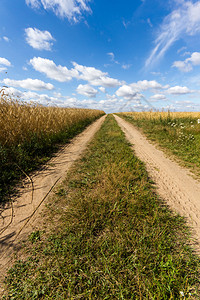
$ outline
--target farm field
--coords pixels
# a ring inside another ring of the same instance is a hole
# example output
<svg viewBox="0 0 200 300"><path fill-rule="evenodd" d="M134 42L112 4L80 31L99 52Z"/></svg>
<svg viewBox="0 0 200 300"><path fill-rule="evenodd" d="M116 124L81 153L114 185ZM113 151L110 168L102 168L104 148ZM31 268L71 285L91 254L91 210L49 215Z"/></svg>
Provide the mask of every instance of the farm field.
<svg viewBox="0 0 200 300"><path fill-rule="evenodd" d="M3 299L167 299L198 299L200 285L199 258L193 254L190 245L190 234L183 218L170 211L164 204L161 198L157 195L143 163L135 156L118 125L112 116L108 116L101 128L80 160L76 162L63 183L55 190L54 195L48 202L44 224L44 230L37 230L31 233L25 248L27 258L17 262L15 266L10 270L6 280L7 293Z"/></svg>
<svg viewBox="0 0 200 300"><path fill-rule="evenodd" d="M196 175L200 176L200 113L198 112L132 112L128 113L120 113L119 115L126 120L130 122L143 131L147 136L151 140L157 143L161 146L163 150L167 150L168 154L171 154L175 157L179 159L181 163L192 170Z"/></svg>
<svg viewBox="0 0 200 300"><path fill-rule="evenodd" d="M53 153L59 149L60 145L68 142L73 137L79 133L89 124L104 114L104 111L85 109L49 107L45 107L41 105L31 104L27 104L19 100L14 100L6 96L3 90L1 91L0 108L0 203L7 199L9 199L11 194L13 193L15 184L21 179L27 176L29 172L34 170L50 159Z"/></svg>

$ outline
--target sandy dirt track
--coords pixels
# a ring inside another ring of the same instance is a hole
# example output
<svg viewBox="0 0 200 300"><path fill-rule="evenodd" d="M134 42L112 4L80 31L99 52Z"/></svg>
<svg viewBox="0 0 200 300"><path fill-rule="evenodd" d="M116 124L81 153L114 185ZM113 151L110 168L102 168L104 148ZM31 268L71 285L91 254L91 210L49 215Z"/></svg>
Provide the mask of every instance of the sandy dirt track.
<svg viewBox="0 0 200 300"><path fill-rule="evenodd" d="M147 140L147 138L143 135L131 124L115 115L116 120L125 134L127 139L133 146L136 156L145 163L148 173L156 185L158 193L166 202L172 210L186 217L189 226L191 226L194 237L197 241L195 248L198 253L200 253L200 182L199 182L192 178L192 174L186 169L180 166L175 162L169 159L163 152L159 150Z"/></svg>
<svg viewBox="0 0 200 300"><path fill-rule="evenodd" d="M70 168L75 160L77 160L85 149L87 145L101 126L106 116L103 116L88 127L79 135L71 141L71 143L66 146L60 151L48 163L42 170L31 175L34 187L34 191L33 193L32 185L28 179L24 181L24 187L19 190L21 196L14 200L12 208L10 205L0 211L0 297L3 291L2 280L3 280L7 269L11 266L13 259L13 253L20 248L21 241L33 230L40 212L44 204L46 197L57 183L62 181L65 177L66 173Z"/></svg>

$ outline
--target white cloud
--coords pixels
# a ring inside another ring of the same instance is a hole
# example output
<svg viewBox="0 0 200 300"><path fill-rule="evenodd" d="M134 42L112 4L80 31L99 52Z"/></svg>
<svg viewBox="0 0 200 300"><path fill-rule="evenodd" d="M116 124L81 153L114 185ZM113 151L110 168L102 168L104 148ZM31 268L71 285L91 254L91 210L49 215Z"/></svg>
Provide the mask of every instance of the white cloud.
<svg viewBox="0 0 200 300"><path fill-rule="evenodd" d="M23 94L22 92L12 87L5 87L7 88L3 88L5 96L6 95L8 95L13 97L16 98L20 97L21 98Z"/></svg>
<svg viewBox="0 0 200 300"><path fill-rule="evenodd" d="M30 60L30 64L32 65L35 70L45 74L46 76L50 78L61 82L65 82L70 80L73 78L86 81L91 85L96 86L100 86L105 88L108 87L115 87L120 85L122 83L115 79L108 76L108 73L103 72L93 67L88 67L81 65L80 65L73 61L73 66L75 67L69 70L67 67L58 65L58 66L51 60L39 57L34 57L34 58Z"/></svg>
<svg viewBox="0 0 200 300"><path fill-rule="evenodd" d="M179 86L175 86L170 88L166 91L168 94L178 95L182 95L192 93L193 91L188 89L188 87L184 86L185 87Z"/></svg>
<svg viewBox="0 0 200 300"><path fill-rule="evenodd" d="M186 104L193 104L193 102L191 101L186 100L184 101L175 101L175 104L185 105Z"/></svg>
<svg viewBox="0 0 200 300"><path fill-rule="evenodd" d="M200 65L200 52L195 52L193 53L192 53L191 57L186 60L190 62L194 65Z"/></svg>
<svg viewBox="0 0 200 300"><path fill-rule="evenodd" d="M50 105L67 106L66 104L64 105L65 99L60 101L58 98L49 96L46 94L39 94L35 92L29 91L25 92L21 92L21 91L16 89L12 87L8 87L10 88L5 88L4 91L5 94L8 95L13 98L17 98L23 101L37 103L45 105L51 104Z"/></svg>
<svg viewBox="0 0 200 300"><path fill-rule="evenodd" d="M7 66L7 67L11 66L11 65L10 61L5 58L0 57L0 65Z"/></svg>
<svg viewBox="0 0 200 300"><path fill-rule="evenodd" d="M7 42L11 41L10 40L8 37L4 36L3 35L3 39Z"/></svg>
<svg viewBox="0 0 200 300"><path fill-rule="evenodd" d="M161 76L163 74L160 72L153 72L155 71L151 72L152 75L157 76Z"/></svg>
<svg viewBox="0 0 200 300"><path fill-rule="evenodd" d="M115 56L113 52L108 53L107 54L110 58L111 62L118 64L119 64L119 62L115 60Z"/></svg>
<svg viewBox="0 0 200 300"><path fill-rule="evenodd" d="M138 99L138 96L140 99L140 95L139 95L137 90L136 90L132 87L129 85L125 85L121 86L116 92L116 95L119 97L123 97L124 99L129 100Z"/></svg>
<svg viewBox="0 0 200 300"><path fill-rule="evenodd" d="M54 86L52 84L43 82L43 81L36 79L26 78L28 79L22 80L14 80L7 78L2 81L5 85L6 85L14 87L20 87L24 89L37 90L50 90L54 89Z"/></svg>
<svg viewBox="0 0 200 300"><path fill-rule="evenodd" d="M159 33L156 38L154 42L155 46L147 60L146 59L145 67L149 67L155 63L164 56L167 50L178 40L186 35L194 35L200 32L200 1L193 3L190 1L179 1L179 7L173 11L168 15L164 18L163 22L160 27Z"/></svg>
<svg viewBox="0 0 200 300"><path fill-rule="evenodd" d="M74 70L75 69L69 70L67 67L59 65L57 66L52 60L46 59L39 57L34 57L34 58L30 60L30 64L32 65L35 70L45 74L47 77L58 81L61 82L66 82L70 80L74 77L77 77L78 75L78 71Z"/></svg>
<svg viewBox="0 0 200 300"><path fill-rule="evenodd" d="M96 95L98 92L98 91L89 85L88 84L84 85L80 84L77 88L77 92L82 95L84 95L91 98L96 97Z"/></svg>
<svg viewBox="0 0 200 300"><path fill-rule="evenodd" d="M120 82L116 79L105 76L106 77L100 77L90 82L91 84L95 86L99 86L102 85L103 87L110 88L115 87L120 85Z"/></svg>
<svg viewBox="0 0 200 300"><path fill-rule="evenodd" d="M0 67L0 73L1 73L7 70L8 69L4 67Z"/></svg>
<svg viewBox="0 0 200 300"><path fill-rule="evenodd" d="M7 67L10 67L11 65L10 61L5 58L1 57L0 58L0 73L1 73L7 70Z"/></svg>
<svg viewBox="0 0 200 300"><path fill-rule="evenodd" d="M152 101L166 100L166 96L162 94L156 94L150 97L151 102Z"/></svg>
<svg viewBox="0 0 200 300"><path fill-rule="evenodd" d="M111 52L106 54L110 57L111 61L114 61L115 58L114 53Z"/></svg>
<svg viewBox="0 0 200 300"><path fill-rule="evenodd" d="M143 80L144 81L139 81L135 83L132 83L131 86L132 87L139 91L144 91L150 89L161 89L164 87L156 81L154 79L153 81Z"/></svg>
<svg viewBox="0 0 200 300"><path fill-rule="evenodd" d="M32 7L33 8L39 8L40 7L40 3L39 0L26 0L26 4Z"/></svg>
<svg viewBox="0 0 200 300"><path fill-rule="evenodd" d="M175 61L172 66L172 67L176 67L177 68L181 71L184 72L188 72L192 70L192 65L188 63L187 63L184 61Z"/></svg>
<svg viewBox="0 0 200 300"><path fill-rule="evenodd" d="M99 89L102 93L106 93L106 89L103 87L99 87Z"/></svg>
<svg viewBox="0 0 200 300"><path fill-rule="evenodd" d="M63 18L67 18L68 20L72 20L76 22L77 22L79 17L81 16L83 12L91 12L91 10L88 5L88 2L90 2L90 0L26 0L26 4L32 7L33 8L38 8L42 7L46 10L51 10L59 17Z"/></svg>
<svg viewBox="0 0 200 300"><path fill-rule="evenodd" d="M187 49L187 48L188 47L184 46L179 49L177 51L178 54L183 51Z"/></svg>
<svg viewBox="0 0 200 300"><path fill-rule="evenodd" d="M113 87L120 85L120 82L116 79L109 77L107 72L103 72L93 67L88 67L81 65L80 65L75 62L73 62L74 69L79 72L79 75L75 78L80 79L90 82L88 83L94 86Z"/></svg>
<svg viewBox="0 0 200 300"><path fill-rule="evenodd" d="M52 97L46 94L41 94L34 92L30 91L26 92L22 92L12 87L9 87L4 89L5 94L10 96L13 98L18 98L23 101L37 103L45 105L55 105L61 107L75 107L99 109L113 111L115 108L117 103L121 104L121 101L116 98L111 101L109 101L105 100L105 102L97 101L90 99L79 100L75 97L68 97L64 96L59 93L54 93L54 97Z"/></svg>
<svg viewBox="0 0 200 300"><path fill-rule="evenodd" d="M123 63L122 68L126 70L130 68L132 65L130 64L124 64Z"/></svg>
<svg viewBox="0 0 200 300"><path fill-rule="evenodd" d="M177 68L181 71L184 72L188 72L192 70L194 65L195 66L200 65L200 52L195 52L191 54L191 56L183 61L175 61L172 66L172 67L176 67Z"/></svg>
<svg viewBox="0 0 200 300"><path fill-rule="evenodd" d="M73 62L73 65L75 69L79 74L78 78L81 79L85 80L89 82L91 82L103 77L107 76L107 73L97 69L93 67L85 67L87 66L80 65L75 62Z"/></svg>
<svg viewBox="0 0 200 300"><path fill-rule="evenodd" d="M42 50L51 50L52 45L53 45L52 41L54 41L54 39L49 31L42 31L36 28L32 28L30 27L25 29L26 39L27 43L32 47L35 49Z"/></svg>

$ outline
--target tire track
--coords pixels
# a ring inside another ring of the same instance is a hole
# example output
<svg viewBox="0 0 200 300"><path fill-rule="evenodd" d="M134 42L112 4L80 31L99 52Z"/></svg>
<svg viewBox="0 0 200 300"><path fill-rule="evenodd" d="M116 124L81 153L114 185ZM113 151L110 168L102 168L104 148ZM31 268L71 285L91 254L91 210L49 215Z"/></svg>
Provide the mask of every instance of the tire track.
<svg viewBox="0 0 200 300"><path fill-rule="evenodd" d="M171 209L182 216L186 217L187 223L191 227L194 239L195 250L200 254L200 182L192 178L192 174L186 169L180 166L175 162L166 157L164 153L158 149L148 141L146 137L141 134L133 125L115 115L115 118L125 134L127 139L131 143L136 154L146 165L147 170L150 176L155 183L159 195L164 199Z"/></svg>
<svg viewBox="0 0 200 300"><path fill-rule="evenodd" d="M37 171L24 181L23 186L19 191L19 196L11 201L12 205L8 203L6 207L0 209L0 297L3 292L3 287L2 283L8 268L10 268L14 259L13 255L16 250L20 249L21 243L33 230L37 226L37 222L40 218L39 212L41 211L44 201L50 193L55 185L63 179L64 179L66 174L72 165L81 155L95 134L100 128L105 119L105 116L103 116L85 129L83 132L73 139L70 143L57 153L55 157L49 161L42 171Z"/></svg>

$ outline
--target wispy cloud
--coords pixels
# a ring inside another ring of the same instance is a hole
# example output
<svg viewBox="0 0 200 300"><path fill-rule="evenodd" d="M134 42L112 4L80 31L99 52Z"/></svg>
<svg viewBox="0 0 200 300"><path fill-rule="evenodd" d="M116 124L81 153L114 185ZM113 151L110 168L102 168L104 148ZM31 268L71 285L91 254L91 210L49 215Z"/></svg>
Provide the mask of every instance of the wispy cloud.
<svg viewBox="0 0 200 300"><path fill-rule="evenodd" d="M106 54L110 57L111 62L116 63L114 64L119 64L119 63L116 59L115 61L115 56L113 52L110 52Z"/></svg>
<svg viewBox="0 0 200 300"><path fill-rule="evenodd" d="M123 19L122 23L126 30L128 27L131 23L132 22L128 21L127 22L124 20Z"/></svg>
<svg viewBox="0 0 200 300"><path fill-rule="evenodd" d="M9 42L10 40L7 36L3 36L4 41Z"/></svg>
<svg viewBox="0 0 200 300"><path fill-rule="evenodd" d="M145 67L147 68L153 65L161 59L165 54L170 47L178 40L186 35L194 35L200 32L200 0L194 3L191 1L179 1L179 7L174 10L168 15L164 18L163 22L160 27L159 32L154 42L155 45L148 58L145 63Z"/></svg>
<svg viewBox="0 0 200 300"><path fill-rule="evenodd" d="M153 27L153 25L149 17L147 20L147 24L148 23L150 27Z"/></svg>
<svg viewBox="0 0 200 300"><path fill-rule="evenodd" d="M124 70L128 70L132 65L133 64L123 64L122 67Z"/></svg>
<svg viewBox="0 0 200 300"><path fill-rule="evenodd" d="M90 2L90 0L26 0L26 4L31 7L35 9L38 9L42 7L46 10L52 10L57 16L62 18L66 18L70 21L72 21L77 22L79 18L82 14L84 12L91 12L91 10L89 6L88 7L88 2Z"/></svg>

